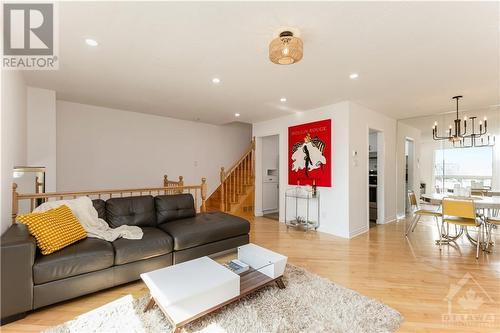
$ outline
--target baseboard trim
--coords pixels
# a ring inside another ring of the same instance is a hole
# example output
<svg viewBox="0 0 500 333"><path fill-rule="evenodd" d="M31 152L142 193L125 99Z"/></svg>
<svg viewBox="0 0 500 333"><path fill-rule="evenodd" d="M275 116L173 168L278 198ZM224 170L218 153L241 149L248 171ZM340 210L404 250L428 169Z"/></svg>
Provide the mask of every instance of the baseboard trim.
<svg viewBox="0 0 500 333"><path fill-rule="evenodd" d="M352 231L349 232L349 237L350 239L365 233L369 230L369 228L368 226L364 226Z"/></svg>
<svg viewBox="0 0 500 333"><path fill-rule="evenodd" d="M398 218L397 216L391 216L393 217L386 218L383 224L386 224L395 222L399 219Z"/></svg>
<svg viewBox="0 0 500 333"><path fill-rule="evenodd" d="M393 215L395 216L385 217L383 221L379 223L378 221L380 220L377 220L377 224L386 224L394 222L398 220L398 216L397 215Z"/></svg>
<svg viewBox="0 0 500 333"><path fill-rule="evenodd" d="M396 217L397 220L405 219L406 218L406 214L398 214Z"/></svg>

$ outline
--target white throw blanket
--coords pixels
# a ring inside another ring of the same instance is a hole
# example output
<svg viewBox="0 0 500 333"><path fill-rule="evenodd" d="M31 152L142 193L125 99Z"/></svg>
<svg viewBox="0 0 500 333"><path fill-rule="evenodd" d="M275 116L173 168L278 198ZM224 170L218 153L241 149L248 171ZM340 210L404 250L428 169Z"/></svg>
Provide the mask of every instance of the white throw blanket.
<svg viewBox="0 0 500 333"><path fill-rule="evenodd" d="M50 201L42 204L33 210L34 213L44 212L58 207L62 205L68 206L86 231L88 237L99 238L108 241L113 241L118 238L122 237L128 239L141 239L143 234L142 230L138 227L125 225L116 228L112 228L102 219L98 218L98 212L93 206L92 201L89 197L83 196L75 199L69 200Z"/></svg>

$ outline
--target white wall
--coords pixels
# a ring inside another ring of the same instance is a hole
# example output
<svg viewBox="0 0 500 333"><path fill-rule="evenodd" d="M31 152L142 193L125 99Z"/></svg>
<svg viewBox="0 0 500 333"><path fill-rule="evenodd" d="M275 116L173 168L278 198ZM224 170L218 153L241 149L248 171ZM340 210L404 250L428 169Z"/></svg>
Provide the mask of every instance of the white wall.
<svg viewBox="0 0 500 333"><path fill-rule="evenodd" d="M413 140L414 153L413 164L413 188L410 188L418 195L420 192L420 171L419 167L421 156L421 134L419 129L410 126L401 122L398 122L397 127L397 204L397 213L398 217L405 217L406 188L405 190L406 183L405 180L406 172L405 147L406 139Z"/></svg>
<svg viewBox="0 0 500 333"><path fill-rule="evenodd" d="M184 176L185 184L199 184L202 177L207 177L209 194L218 186L220 167L230 167L244 152L249 147L251 140L251 126L239 123L223 126L218 126L158 116L61 101L57 101L57 187L58 191L69 190L86 190L112 188L162 186L163 175L167 174L170 179L175 179L180 175Z"/></svg>
<svg viewBox="0 0 500 333"><path fill-rule="evenodd" d="M369 161L368 157L369 133L370 128L383 132L383 140L378 142L378 154L382 154L383 164L378 166L382 173L385 171L385 177L379 178L379 182L383 182L384 191L380 193L383 198L383 205L380 209L382 223L387 223L396 219L396 120L351 102L343 102L332 105L254 124L253 129L253 134L256 138L257 159L259 158L262 147L261 137L276 134L280 134L280 221L284 221L284 193L287 188L288 152L287 132L289 126L325 119L332 119L332 188L319 188L321 201L321 231L347 238L353 237L368 230L368 171ZM262 215L262 202L260 185L262 177L262 168L258 169L261 163L257 160L256 167L256 196L255 211L256 215ZM352 155L357 152L356 158Z"/></svg>
<svg viewBox="0 0 500 333"><path fill-rule="evenodd" d="M368 187L369 162L368 158L369 130L373 129L382 132L377 139L377 153L379 157L378 170L378 189L377 196L379 216L378 223L387 223L396 220L396 120L357 104L350 102L349 133L349 147L350 155L357 151L357 158L349 158L349 233L351 237L367 231L369 214L368 205L369 198Z"/></svg>
<svg viewBox="0 0 500 333"><path fill-rule="evenodd" d="M253 124L253 134L256 138L256 145L255 214L258 216L262 215L262 164L261 160L262 137L278 134L280 151L279 166L280 192L279 209L280 221L284 222L284 197L286 189L292 186L288 185L288 127L300 124L327 119L332 119L332 187L328 188L320 187L321 209L320 215L321 219L320 231L348 238L349 234L349 214L347 197L349 192L348 153L348 146L349 102L343 102L317 109L298 113L263 122Z"/></svg>
<svg viewBox="0 0 500 333"><path fill-rule="evenodd" d="M1 188L0 195L1 209L0 213L1 221L1 234L5 231L11 223L11 218L13 171L13 167L17 165L25 165L27 153L27 134L26 129L27 107L26 102L27 88L23 77L21 71L1 71L1 90L1 121L0 132L1 166L0 177Z"/></svg>
<svg viewBox="0 0 500 333"><path fill-rule="evenodd" d="M56 99L56 95L55 91L30 87L28 87L27 92L27 164L30 166L42 166L46 168L45 179L45 188L46 192L51 192L56 191Z"/></svg>

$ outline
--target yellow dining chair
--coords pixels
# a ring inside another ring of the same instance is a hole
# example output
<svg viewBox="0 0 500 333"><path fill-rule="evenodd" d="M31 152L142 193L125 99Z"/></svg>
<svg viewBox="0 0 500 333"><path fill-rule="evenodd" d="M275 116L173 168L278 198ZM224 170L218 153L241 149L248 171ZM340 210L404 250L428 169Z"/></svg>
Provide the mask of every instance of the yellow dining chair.
<svg viewBox="0 0 500 333"><path fill-rule="evenodd" d="M477 217L476 209L474 201L471 199L464 199L444 198L442 202L443 214L443 223L447 223L448 230L449 228L449 224L459 225L463 228L472 227L477 227L477 239L476 260L479 256L479 250L481 242L482 228L482 223L481 219Z"/></svg>
<svg viewBox="0 0 500 333"><path fill-rule="evenodd" d="M416 195L413 191L408 191L408 201L410 205L411 209L413 215L410 220L410 223L406 231L405 235L408 236L409 232L413 232L415 228L422 216L429 216L434 218L438 229L438 233L441 235L441 229L439 225L439 219L442 215L441 212L437 211L422 209L419 206ZM441 236L440 237L439 247L441 250Z"/></svg>

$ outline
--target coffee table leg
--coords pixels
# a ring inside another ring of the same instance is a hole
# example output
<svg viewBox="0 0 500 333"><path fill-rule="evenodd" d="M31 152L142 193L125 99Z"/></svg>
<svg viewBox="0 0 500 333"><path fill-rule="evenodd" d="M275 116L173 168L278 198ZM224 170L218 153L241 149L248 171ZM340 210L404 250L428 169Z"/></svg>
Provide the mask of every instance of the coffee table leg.
<svg viewBox="0 0 500 333"><path fill-rule="evenodd" d="M182 329L182 327L178 326L174 327L174 328L172 333L180 333Z"/></svg>
<svg viewBox="0 0 500 333"><path fill-rule="evenodd" d="M151 298L147 304L144 309L144 312L147 312L148 311L154 306L155 302L154 298L152 296Z"/></svg>
<svg viewBox="0 0 500 333"><path fill-rule="evenodd" d="M276 278L276 283L279 288L281 289L285 289L285 285L281 277L280 276L277 280Z"/></svg>

